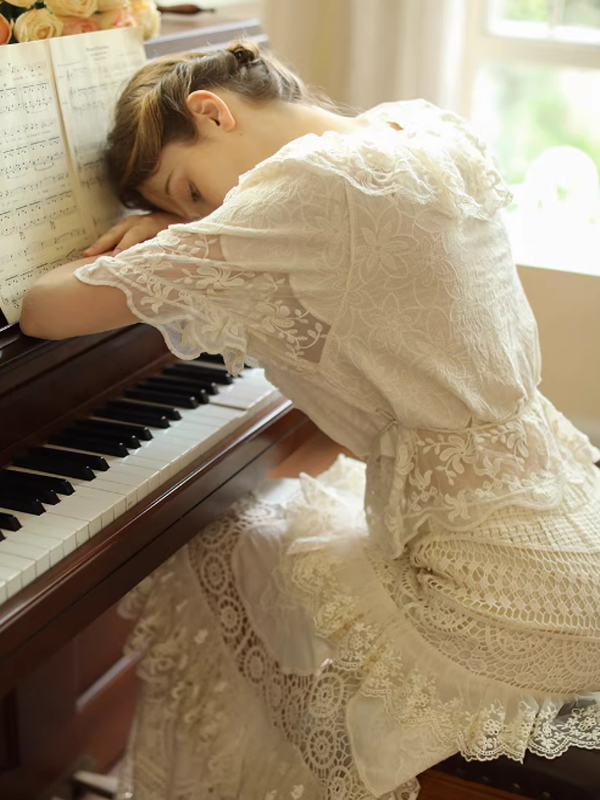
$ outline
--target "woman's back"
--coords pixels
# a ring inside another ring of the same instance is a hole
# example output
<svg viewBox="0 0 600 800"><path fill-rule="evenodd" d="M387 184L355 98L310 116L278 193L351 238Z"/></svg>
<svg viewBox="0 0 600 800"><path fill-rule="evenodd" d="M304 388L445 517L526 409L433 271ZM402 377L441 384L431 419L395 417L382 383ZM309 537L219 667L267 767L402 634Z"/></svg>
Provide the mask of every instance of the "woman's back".
<svg viewBox="0 0 600 800"><path fill-rule="evenodd" d="M395 557L430 516L453 530L471 530L506 502L542 509L557 505L567 483L582 480L600 454L536 390L542 374L536 324L519 280L500 213L511 198L486 148L458 117L421 101L383 105L362 116L366 127L351 134L332 132L298 138L242 176L219 209L200 222L172 227L152 242L78 272L88 282L126 283L138 316L160 326L175 354L188 358L204 350L224 352L229 368L237 371L248 357L265 367L269 378L335 440L369 460L368 480L370 532ZM178 323L161 322L175 315Z"/></svg>

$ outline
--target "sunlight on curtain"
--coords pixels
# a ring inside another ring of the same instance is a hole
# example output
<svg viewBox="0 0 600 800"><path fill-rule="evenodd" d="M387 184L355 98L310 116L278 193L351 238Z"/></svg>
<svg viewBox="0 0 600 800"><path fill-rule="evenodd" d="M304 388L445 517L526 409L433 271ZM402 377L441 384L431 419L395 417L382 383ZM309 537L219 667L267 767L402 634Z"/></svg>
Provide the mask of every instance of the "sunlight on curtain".
<svg viewBox="0 0 600 800"><path fill-rule="evenodd" d="M288 60L306 80L324 88L333 99L357 108L364 109L386 101L423 97L439 105L451 108L457 107L457 53L461 47L464 7L464 0L263 0L263 15L264 25L274 49Z"/></svg>

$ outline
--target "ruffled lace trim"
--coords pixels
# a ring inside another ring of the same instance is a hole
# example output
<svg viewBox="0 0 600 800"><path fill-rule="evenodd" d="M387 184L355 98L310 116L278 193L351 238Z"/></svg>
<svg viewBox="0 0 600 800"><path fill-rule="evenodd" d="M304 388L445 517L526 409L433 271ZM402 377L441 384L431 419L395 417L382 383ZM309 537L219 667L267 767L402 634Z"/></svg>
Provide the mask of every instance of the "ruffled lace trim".
<svg viewBox="0 0 600 800"><path fill-rule="evenodd" d="M541 510L555 507L564 499L566 486L584 483L600 457L600 450L592 446L587 436L578 430L538 391L514 416L502 422L472 426L462 430L408 430L392 419L384 428L375 442L369 458L367 472L366 507L371 532L376 542L392 557L397 557L429 518L451 530L464 532L482 524L494 511L507 506L517 506Z"/></svg>
<svg viewBox="0 0 600 800"><path fill-rule="evenodd" d="M499 165L491 150L464 119L450 111L443 110L424 100L416 100L381 104L362 116L386 122L395 122L403 128L410 143L410 148L418 157L422 163L430 168L435 165L436 176L440 183L440 192L447 210L458 209L462 215L490 220L498 210L508 206L512 201L513 197L500 172Z"/></svg>
<svg viewBox="0 0 600 800"><path fill-rule="evenodd" d="M227 195L226 200L231 199L242 187L247 188L277 173L284 162L300 162L305 169L334 174L362 192L375 195L400 191L415 204L433 206L449 217L462 216L490 220L499 209L507 207L512 201L512 196L501 175L494 157L485 143L475 135L466 121L451 112L446 112L423 100L384 104L361 116L368 119L397 122L404 130L385 129L365 130L351 136L329 131L321 135L308 134L293 141L240 178L238 185Z"/></svg>
<svg viewBox="0 0 600 800"><path fill-rule="evenodd" d="M193 275L193 261L178 281L175 268L169 284L162 273L169 259L177 260L163 245L171 243L166 232L162 239L132 247L118 259L101 256L94 264L77 268L75 276L85 284L110 286L121 290L125 296L129 310L141 321L153 325L161 333L169 350L178 358L184 360L196 359L202 352L222 355L227 369L235 376L243 369L247 347L247 333L244 325L235 315L219 308L211 299L210 293L219 290L224 285L235 285L231 269L209 262L203 263L203 275ZM194 248L188 248L189 254L197 259L208 259L211 240L198 236ZM206 299L198 289L206 292Z"/></svg>

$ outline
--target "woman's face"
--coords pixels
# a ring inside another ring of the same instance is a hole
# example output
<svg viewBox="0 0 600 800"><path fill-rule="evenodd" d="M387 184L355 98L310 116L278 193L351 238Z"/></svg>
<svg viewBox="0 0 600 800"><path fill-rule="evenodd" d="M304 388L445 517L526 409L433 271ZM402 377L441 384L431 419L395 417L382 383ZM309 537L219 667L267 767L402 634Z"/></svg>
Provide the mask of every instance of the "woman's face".
<svg viewBox="0 0 600 800"><path fill-rule="evenodd" d="M209 214L220 206L229 190L237 184L240 174L228 158L224 158L219 146L211 145L203 140L189 144L174 143L166 146L163 150L158 171L141 186L142 193L146 199L159 208L190 220L201 218Z"/></svg>
<svg viewBox="0 0 600 800"><path fill-rule="evenodd" d="M239 98L232 94L225 95L228 101L210 92L203 91L193 93L188 99L188 107L197 129L198 139L193 142L168 144L162 151L157 171L139 187L144 197L157 207L188 219L200 218L209 214L222 204L227 193L237 185L240 175L249 170L266 157L244 121L251 113Z"/></svg>

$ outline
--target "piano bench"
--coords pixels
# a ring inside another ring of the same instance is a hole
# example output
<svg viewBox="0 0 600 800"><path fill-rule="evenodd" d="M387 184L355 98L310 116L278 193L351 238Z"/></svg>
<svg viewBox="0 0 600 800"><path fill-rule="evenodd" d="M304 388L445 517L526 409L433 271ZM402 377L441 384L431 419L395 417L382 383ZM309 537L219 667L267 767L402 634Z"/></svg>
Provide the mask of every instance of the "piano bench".
<svg viewBox="0 0 600 800"><path fill-rule="evenodd" d="M570 748L566 753L556 759L547 759L527 753L523 763L503 757L488 762L466 761L461 755L456 755L436 765L433 769L482 785L534 800L600 800L600 750L589 750Z"/></svg>

